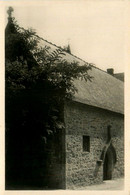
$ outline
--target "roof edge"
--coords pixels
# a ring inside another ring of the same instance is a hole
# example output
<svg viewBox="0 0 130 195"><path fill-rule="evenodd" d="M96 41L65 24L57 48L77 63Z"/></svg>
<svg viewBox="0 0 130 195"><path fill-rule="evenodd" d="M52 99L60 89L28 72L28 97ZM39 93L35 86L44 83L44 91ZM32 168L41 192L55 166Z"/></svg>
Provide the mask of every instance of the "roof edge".
<svg viewBox="0 0 130 195"><path fill-rule="evenodd" d="M102 107L99 105L99 107L88 103L86 103L82 101L76 99L72 99L72 101L82 104L89 106L98 108L99 109L105 110L111 112L120 114L124 115L125 113L120 111L116 111L111 109Z"/></svg>

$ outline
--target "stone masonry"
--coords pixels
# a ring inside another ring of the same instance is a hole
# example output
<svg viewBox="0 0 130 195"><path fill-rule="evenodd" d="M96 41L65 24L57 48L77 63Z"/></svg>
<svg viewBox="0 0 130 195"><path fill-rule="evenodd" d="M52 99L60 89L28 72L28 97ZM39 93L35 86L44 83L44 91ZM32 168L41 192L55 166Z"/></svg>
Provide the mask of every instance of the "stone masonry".
<svg viewBox="0 0 130 195"><path fill-rule="evenodd" d="M77 102L66 102L64 111L64 115L66 128L65 142L66 144L65 148L66 152L66 163L65 161L66 167L65 166L66 174L66 189L73 189L76 187L91 185L97 183L101 183L103 180L103 162L97 171L97 175L95 177L95 173L97 165L97 161L100 160L101 153L106 142L107 138L107 126L110 125L112 126L112 143L116 151L117 161L113 173L112 178L119 178L123 176L124 172L124 139L123 141L124 135L124 122L123 115L109 111L103 109L85 105ZM90 136L90 152L83 151L83 135Z"/></svg>

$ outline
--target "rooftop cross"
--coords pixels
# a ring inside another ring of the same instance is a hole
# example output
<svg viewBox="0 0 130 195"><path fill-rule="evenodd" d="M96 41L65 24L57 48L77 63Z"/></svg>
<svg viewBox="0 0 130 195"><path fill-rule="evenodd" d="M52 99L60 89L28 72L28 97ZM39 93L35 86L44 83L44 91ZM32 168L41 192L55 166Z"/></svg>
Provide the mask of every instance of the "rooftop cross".
<svg viewBox="0 0 130 195"><path fill-rule="evenodd" d="M9 16L10 19L12 16L12 12L15 10L11 7L9 7L7 11L7 12Z"/></svg>

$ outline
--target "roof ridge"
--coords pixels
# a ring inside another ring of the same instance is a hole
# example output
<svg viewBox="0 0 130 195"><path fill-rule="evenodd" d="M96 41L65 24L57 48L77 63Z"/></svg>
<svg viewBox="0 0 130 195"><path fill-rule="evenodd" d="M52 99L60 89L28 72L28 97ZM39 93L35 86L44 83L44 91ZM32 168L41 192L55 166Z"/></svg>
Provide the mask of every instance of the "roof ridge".
<svg viewBox="0 0 130 195"><path fill-rule="evenodd" d="M82 61L82 62L90 64L90 66L103 72L107 74L109 74L109 76L111 76L116 79L118 78L114 77L107 72L108 71L103 70L95 65L96 64L87 62L79 57L71 53L65 52L67 51L60 46L57 46L57 45L43 38L36 34L32 35L36 37L37 37L42 40L58 48L63 50L63 51L69 55L70 55ZM22 27L19 28L25 31L27 30Z"/></svg>
<svg viewBox="0 0 130 195"><path fill-rule="evenodd" d="M91 66L105 73L110 75L111 76L113 76L109 74L109 73L106 72L108 71L103 70L95 65L95 64L87 62L79 57L71 53L66 52L65 49L64 49L60 46L58 46L55 44L37 35L33 35L48 43L58 48L63 50L63 51L69 55L70 55L82 61L82 62L90 64L90 66Z"/></svg>

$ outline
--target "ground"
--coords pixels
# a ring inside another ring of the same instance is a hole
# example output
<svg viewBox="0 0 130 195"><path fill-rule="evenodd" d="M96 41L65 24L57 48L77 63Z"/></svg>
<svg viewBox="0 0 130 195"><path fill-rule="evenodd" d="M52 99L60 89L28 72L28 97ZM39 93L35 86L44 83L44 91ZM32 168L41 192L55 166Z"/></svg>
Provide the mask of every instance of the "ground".
<svg viewBox="0 0 130 195"><path fill-rule="evenodd" d="M74 190L124 190L124 180L122 177L121 179L109 180L104 181L102 184L89 186L83 187L76 189Z"/></svg>

